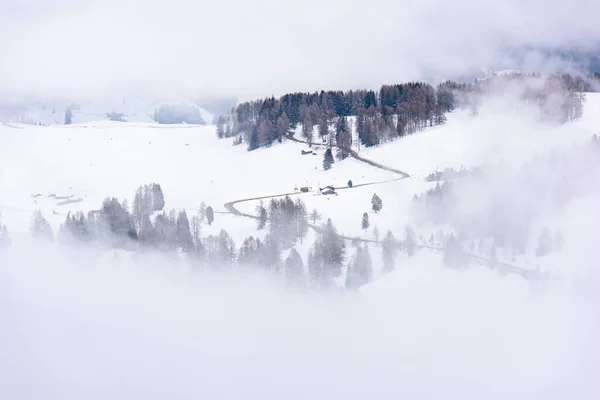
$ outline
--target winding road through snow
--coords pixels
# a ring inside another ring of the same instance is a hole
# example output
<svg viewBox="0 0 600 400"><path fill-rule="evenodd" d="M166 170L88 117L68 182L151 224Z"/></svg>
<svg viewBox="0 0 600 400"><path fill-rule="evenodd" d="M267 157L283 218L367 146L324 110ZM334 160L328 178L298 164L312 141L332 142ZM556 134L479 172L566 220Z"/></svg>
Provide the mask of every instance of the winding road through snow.
<svg viewBox="0 0 600 400"><path fill-rule="evenodd" d="M539 281L548 277L543 275L537 270L525 268L520 266L498 260L494 262L490 259L479 255L466 252L465 255L470 258L484 263L490 268L496 269L502 272L511 273L515 273L530 281ZM370 182L349 186L335 187L335 190L347 190L366 186L382 184L406 179L410 177L408 173L379 163L360 156L353 150L349 149L345 149L349 154L353 158L368 165L397 174L402 176L396 178L387 180ZM284 193L247 198L235 200L225 203L224 206L228 213L238 216L255 219L259 218L258 216L242 212L235 207L236 204L253 201L290 196L296 196L308 194L312 192L290 192ZM337 233L339 237L346 240L380 244L382 242L375 240L362 238L357 236L353 237ZM294 138L292 132L288 132L286 138L295 142L300 143L309 144L305 141ZM321 233L324 231L324 227L314 224L308 224L309 227L315 231ZM445 251L440 247L421 245L415 247L422 249L426 248L437 251ZM342 148L339 146L333 145L333 147Z"/></svg>

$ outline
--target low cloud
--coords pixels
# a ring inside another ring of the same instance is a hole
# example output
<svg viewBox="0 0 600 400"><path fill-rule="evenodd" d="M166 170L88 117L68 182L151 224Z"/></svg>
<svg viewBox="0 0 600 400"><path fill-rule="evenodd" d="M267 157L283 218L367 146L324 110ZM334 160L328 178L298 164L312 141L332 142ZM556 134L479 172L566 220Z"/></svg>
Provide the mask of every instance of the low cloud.
<svg viewBox="0 0 600 400"><path fill-rule="evenodd" d="M534 292L519 278L500 279L492 272L478 268L463 273L437 267L435 258L421 268L406 268L398 272L399 284L392 289L381 286L357 296L297 296L283 293L267 280L257 276L221 277L196 274L176 262L155 257L143 257L134 262L124 253L117 257L85 251L29 247L27 252L14 248L0 253L0 317L3 322L0 367L4 382L0 389L2 398L115 399L175 397L182 400L203 397L214 399L246 397L303 399L340 397L349 398L409 396L415 398L461 397L467 399L527 399L533 396L548 398L591 398L598 388L589 379L598 361L591 338L598 330L592 319L591 298L573 296L571 290L552 286Z"/></svg>
<svg viewBox="0 0 600 400"><path fill-rule="evenodd" d="M249 3L233 0L218 2L149 1L142 5L132 1L84 1L60 0L52 3L30 0L8 7L0 19L0 48L4 61L0 69L0 89L12 91L31 91L44 94L79 95L144 89L164 93L236 95L245 98L299 90L370 87L386 83L431 77L451 77L494 64L508 66L512 57L502 49L517 47L554 47L594 48L600 39L600 29L595 19L600 10L596 1L578 0L566 7L564 2L506 0L501 2L485 3L469 0L447 3L438 0L398 2L385 0L373 2L359 0L326 2L311 0L295 5L268 0ZM555 68L557 61L533 52L522 61L536 69Z"/></svg>

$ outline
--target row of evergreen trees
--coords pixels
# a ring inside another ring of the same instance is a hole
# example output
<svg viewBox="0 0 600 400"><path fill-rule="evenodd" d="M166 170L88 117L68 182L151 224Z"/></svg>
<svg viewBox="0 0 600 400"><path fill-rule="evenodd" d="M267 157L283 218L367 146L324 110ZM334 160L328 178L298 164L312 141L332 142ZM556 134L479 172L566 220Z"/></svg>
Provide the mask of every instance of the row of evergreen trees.
<svg viewBox="0 0 600 400"><path fill-rule="evenodd" d="M223 270L256 268L283 276L286 284L296 289L309 290L329 290L337 287L335 279L346 273L345 286L349 289L354 289L370 282L374 273L368 245L357 240L352 245L354 255L348 256L347 240L338 234L330 218L323 226L316 228L317 234L305 264L295 246L306 238L310 222L316 223L321 217L317 210L308 213L305 204L299 199L293 202L289 196L271 200L267 208L261 203L257 208L257 225L258 230L269 229L263 240L253 236L247 237L238 249L234 241L224 229L217 235L202 236L202 224L212 222L214 212L211 207L201 206L198 213L189 217L185 210L165 212L164 197L159 184L142 185L137 191L131 212L126 201L121 202L114 198L106 198L99 210L83 213L68 214L55 237L51 227L40 211L35 211L31 219L30 231L34 238L51 242L56 240L59 244L79 246L88 245L129 250L153 250L182 253L196 267L211 270ZM403 247L389 231L382 241L384 272L393 271L396 252Z"/></svg>
<svg viewBox="0 0 600 400"><path fill-rule="evenodd" d="M477 80L471 83L459 83L451 81L445 82L438 86L438 93L445 93L443 103L448 104L444 109L450 110L455 107L468 108L476 115L484 97L492 93L517 93L523 103L533 105L539 110L541 119L548 121L555 120L561 123L578 119L583 115L583 104L585 100L585 92L598 90L594 76L573 76L569 74L548 74L534 73L530 74L518 73L512 73L494 76L484 80Z"/></svg>
<svg viewBox="0 0 600 400"><path fill-rule="evenodd" d="M351 128L346 117L356 116L356 133L362 145L369 147L421 129L428 125L444 123L443 106L438 100L435 88L425 82L411 82L403 84L382 86L378 94L373 90L339 91L324 91L312 93L295 93L287 94L278 99L274 97L243 103L234 108L230 114L220 117L217 121L217 132L219 137L230 137L239 135L240 141L247 143L249 151L264 146L269 146L276 141L281 142L289 130L301 125L303 135L311 144L314 140L315 129L322 141L336 142L340 147L350 147ZM329 136L334 132L335 139Z"/></svg>
<svg viewBox="0 0 600 400"><path fill-rule="evenodd" d="M428 126L444 124L446 114L458 107L470 108L476 113L483 96L493 92L501 92L511 87L518 88L522 93L522 100L538 106L543 118L555 118L563 122L581 117L585 98L582 92L595 90L597 84L594 77L546 74L529 74L513 73L467 83L448 81L435 87L423 82L411 82L402 84L382 86L378 92L372 90L326 91L311 93L289 93L277 99L273 97L243 103L234 108L230 113L217 118L217 133L220 138L237 136L235 144L246 143L251 150L282 141L290 129L295 130L300 124L302 135L309 143L316 143L315 132L321 142L343 149L351 146L353 127L361 145L369 147L419 131ZM356 117L353 126L349 123L348 116Z"/></svg>
<svg viewBox="0 0 600 400"><path fill-rule="evenodd" d="M199 109L196 105L184 103L178 104L165 104L155 110L152 116L153 119L160 124L180 124L184 123L191 124L198 124L202 125L206 123L202 117Z"/></svg>
<svg viewBox="0 0 600 400"><path fill-rule="evenodd" d="M600 138L594 135L590 141L561 152L552 151L544 155L539 155L523 165L511 180L503 183L501 187L490 182L494 180L492 171L462 175L461 180L438 182L435 187L421 195L413 197L413 213L419 222L440 225L451 226L464 237L473 237L481 239L490 238L494 247L506 249L508 253L524 254L535 245L535 254L540 257L562 247L564 240L560 232L551 233L547 228L541 229L536 245L528 242L532 232L533 221L545 210L562 211L574 197L589 194L594 187L588 183L600 178ZM469 193L468 198L463 193Z"/></svg>

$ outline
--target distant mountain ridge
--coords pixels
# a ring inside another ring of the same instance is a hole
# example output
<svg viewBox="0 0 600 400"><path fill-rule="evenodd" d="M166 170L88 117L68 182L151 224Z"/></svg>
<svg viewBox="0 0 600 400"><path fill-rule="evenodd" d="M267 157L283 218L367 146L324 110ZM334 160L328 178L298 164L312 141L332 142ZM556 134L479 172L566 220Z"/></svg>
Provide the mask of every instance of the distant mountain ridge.
<svg viewBox="0 0 600 400"><path fill-rule="evenodd" d="M25 96L21 98L0 101L0 121L7 123L22 123L34 125L49 125L64 124L67 109L71 109L72 123L87 123L102 120L123 120L131 122L164 123L174 123L172 118L166 119L165 115L172 117L175 110L184 116L183 121L176 120L179 122L201 124L213 124L214 114L203 107L198 102L177 98L153 98L141 96L123 97L119 99L106 99L75 102L60 98L50 99L37 98L32 96Z"/></svg>

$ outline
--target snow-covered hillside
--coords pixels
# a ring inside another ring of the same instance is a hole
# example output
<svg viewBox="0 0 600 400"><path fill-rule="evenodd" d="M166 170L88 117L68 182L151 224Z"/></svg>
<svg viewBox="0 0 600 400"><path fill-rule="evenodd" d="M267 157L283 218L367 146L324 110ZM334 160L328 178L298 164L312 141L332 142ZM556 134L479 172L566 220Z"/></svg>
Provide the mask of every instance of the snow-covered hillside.
<svg viewBox="0 0 600 400"><path fill-rule="evenodd" d="M301 155L306 145L289 141L248 153L244 145L233 146L231 140L217 140L214 126L165 126L149 123L123 123L106 121L59 126L37 127L15 124L0 126L0 156L0 208L6 225L10 227L16 246L25 245L28 234L28 222L34 210L40 209L56 231L68 212L96 210L107 196L131 200L138 186L153 182L161 183L166 199L166 209L185 209L193 215L203 201L217 212L214 225L204 227L203 235L226 229L238 245L248 235L258 235L255 220L228 214L223 204L232 201L290 193L302 187L310 187L309 193L295 193L305 201L309 210L318 209L325 220L330 217L339 233L370 239L389 231L401 238L405 227L414 223L409 205L413 197L436 185L423 179L430 173L448 167L460 168L503 162L507 171L515 169L535 155L589 140L600 125L600 96L588 93L584 119L560 126L545 126L528 117L494 103L484 106L476 118L464 110L449 114L448 123L376 148L361 149L359 155L384 165L405 171L412 177L394 182L398 175L369 165L352 158L336 162L330 171L322 169L323 149L317 147L314 154ZM319 196L318 188L328 186L345 187L350 179L355 187L350 190L339 190L336 196ZM255 214L258 200L238 203L236 209L249 214ZM371 198L375 192L384 201L381 213L372 213ZM366 212L370 215L370 229L361 230L361 216ZM380 262L379 249L372 249L376 271ZM312 236L301 246L303 258L312 240ZM532 268L531 263L524 259L518 262ZM61 205L66 196L73 203Z"/></svg>
<svg viewBox="0 0 600 400"><path fill-rule="evenodd" d="M424 177L438 169L492 165L501 174L488 176L481 185L493 195L528 161L553 149L564 151L589 141L600 126L600 96L589 93L583 119L560 126L544 126L528 116L492 104L474 117L464 110L449 114L448 123L378 147L358 151L359 156L412 175L408 179L350 157L323 171L323 148L303 156L306 145L289 140L250 152L216 136L215 127L103 121L62 126L36 127L17 124L0 125L0 211L12 237L12 248L0 250L0 376L0 395L9 398L113 399L276 398L304 399L359 398L460 398L464 399L597 398L594 376L600 359L595 349L598 329L594 320L598 278L595 251L598 224L589 224L600 196L587 190L560 209L538 214L535 229L544 224L563 233L566 242L562 251L536 259L531 247L513 263L525 270L551 269L559 278L540 291L520 274L502 274L481 266L489 261L474 254L466 271L447 267L442 251L426 243L410 256L406 250L397 255L394 271L381 275L382 245L369 243L375 274L375 281L346 296L298 296L286 292L258 272L222 277L192 270L175 254L131 253L83 248L66 251L60 245L33 243L28 226L34 210L40 209L56 231L69 212L96 210L107 195L132 201L137 186L154 182L161 183L168 209L184 209L194 215L203 201L217 211L212 225L202 224L202 237L226 229L238 245L249 235L264 237L254 219L230 214L224 204L242 200L233 205L242 213L254 214L259 200L243 200L291 193L332 221L340 233L369 240L390 230L399 239L408 225L426 237L441 227L418 222L411 206L413 197L437 185ZM295 246L305 262L315 232ZM465 208L486 205L468 200L474 194L468 191L457 198ZM371 211L371 198L376 192L384 204L379 214ZM338 187L337 195L323 196L316 189L330 185ZM371 227L361 230L361 216L367 211ZM521 192L504 193L519 204ZM307 194L294 191L309 186ZM352 179L353 188L342 189ZM348 245L349 258L356 249Z"/></svg>

